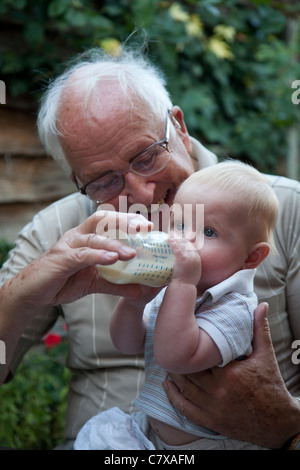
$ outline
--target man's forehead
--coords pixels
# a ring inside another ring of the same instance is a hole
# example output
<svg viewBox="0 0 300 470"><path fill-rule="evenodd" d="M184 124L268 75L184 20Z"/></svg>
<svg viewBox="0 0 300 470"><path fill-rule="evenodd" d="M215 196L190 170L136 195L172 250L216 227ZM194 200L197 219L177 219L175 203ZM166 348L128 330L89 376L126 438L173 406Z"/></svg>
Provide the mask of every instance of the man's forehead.
<svg viewBox="0 0 300 470"><path fill-rule="evenodd" d="M93 86L89 86L89 80L86 81L79 77L74 76L74 80L71 76L62 90L60 98L60 104L58 110L58 115L68 112L75 111L80 112L91 117L99 116L108 117L116 113L123 112L131 112L137 108L141 107L139 101L133 96L123 91L119 83L116 81L93 82Z"/></svg>
<svg viewBox="0 0 300 470"><path fill-rule="evenodd" d="M71 95L69 100L67 93L63 98L57 117L57 126L62 135L66 137L71 136L75 137L78 133L83 134L84 132L86 138L93 137L94 133L109 136L115 129L119 130L122 126L129 132L140 132L140 129L143 124L148 128L153 127L153 120L143 113L142 107L139 103L135 106L131 103L122 99L118 99L117 95L112 96L107 96L103 99L96 95L90 97L86 102L77 94Z"/></svg>

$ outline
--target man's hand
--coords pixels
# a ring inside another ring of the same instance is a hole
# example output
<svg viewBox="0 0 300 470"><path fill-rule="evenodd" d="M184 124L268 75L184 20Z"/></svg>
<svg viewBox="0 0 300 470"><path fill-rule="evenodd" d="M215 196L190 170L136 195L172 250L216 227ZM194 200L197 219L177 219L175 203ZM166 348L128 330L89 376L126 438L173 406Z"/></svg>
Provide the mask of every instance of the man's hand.
<svg viewBox="0 0 300 470"><path fill-rule="evenodd" d="M135 250L127 246L120 240L113 240L106 237L104 230L101 234L99 227L104 227L103 220L108 225L110 217L117 228L120 225L129 231L150 230L151 224L141 216L133 214L122 214L111 212L98 211L87 219L79 226L66 232L54 246L35 260L7 284L11 284L11 293L24 303L34 309L40 305L57 305L63 303L69 303L89 294L94 293L106 293L134 297L139 294L139 288L133 285L123 286L113 284L103 279L96 267L97 264L110 265L118 260L127 261L136 255Z"/></svg>
<svg viewBox="0 0 300 470"><path fill-rule="evenodd" d="M268 308L267 304L260 304L256 310L253 346L253 354L243 361L235 361L222 368L216 367L196 374L185 376L178 376L170 375L173 382L167 380L164 385L169 399L177 410L197 424L206 427L230 438L243 440L269 448L280 448L292 437L300 431L300 408L287 390L280 373L274 353L266 317Z"/></svg>
<svg viewBox="0 0 300 470"><path fill-rule="evenodd" d="M105 236L105 227L110 225L132 233L136 231L149 231L153 225L140 215L111 212L98 211L87 219L79 226L65 233L56 244L12 278L5 282L0 291L0 336L7 346L7 364L9 364L18 340L29 322L39 310L64 303L69 303L89 294L96 293L105 293L135 298L141 298L141 290L139 285L118 285L110 283L102 278L96 266L98 264L109 265L118 260L128 260L135 256L135 251L127 246L120 240L111 240ZM8 369L0 368L0 383L4 382Z"/></svg>

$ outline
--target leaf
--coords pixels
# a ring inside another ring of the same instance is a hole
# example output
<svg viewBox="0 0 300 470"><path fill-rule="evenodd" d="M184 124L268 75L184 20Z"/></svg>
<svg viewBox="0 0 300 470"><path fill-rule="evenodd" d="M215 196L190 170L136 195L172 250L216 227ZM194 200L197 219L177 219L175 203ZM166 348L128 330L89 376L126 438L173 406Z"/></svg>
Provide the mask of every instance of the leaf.
<svg viewBox="0 0 300 470"><path fill-rule="evenodd" d="M66 13L65 18L69 25L77 28L81 28L85 26L89 23L89 15L88 15L83 11L74 11L73 9L69 9Z"/></svg>
<svg viewBox="0 0 300 470"><path fill-rule="evenodd" d="M132 0L131 5L133 16L137 24L141 24L142 27L147 28L148 26L153 20L155 14L156 8L158 2L154 0L142 0L144 1L136 0Z"/></svg>
<svg viewBox="0 0 300 470"><path fill-rule="evenodd" d="M63 15L71 6L72 0L53 0L49 3L48 10L48 14L50 18L54 18Z"/></svg>
<svg viewBox="0 0 300 470"><path fill-rule="evenodd" d="M44 38L44 26L41 24L35 21L30 21L25 25L24 32L24 36L26 41L33 46L39 46L42 42Z"/></svg>

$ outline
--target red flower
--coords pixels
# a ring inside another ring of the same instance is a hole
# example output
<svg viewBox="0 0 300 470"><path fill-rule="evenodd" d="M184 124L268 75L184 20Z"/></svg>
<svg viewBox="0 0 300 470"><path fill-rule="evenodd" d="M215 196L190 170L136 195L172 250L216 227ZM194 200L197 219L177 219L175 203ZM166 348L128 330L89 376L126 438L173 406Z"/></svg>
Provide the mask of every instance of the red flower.
<svg viewBox="0 0 300 470"><path fill-rule="evenodd" d="M60 335L58 334L53 333L49 333L44 339L44 340L45 345L49 348L52 348L61 343L62 339Z"/></svg>

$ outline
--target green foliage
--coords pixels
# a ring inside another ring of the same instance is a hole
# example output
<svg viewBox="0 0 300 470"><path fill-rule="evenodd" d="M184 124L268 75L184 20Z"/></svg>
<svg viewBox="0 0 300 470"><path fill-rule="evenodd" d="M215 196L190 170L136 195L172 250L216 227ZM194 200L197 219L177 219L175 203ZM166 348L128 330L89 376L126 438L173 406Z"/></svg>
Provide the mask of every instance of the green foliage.
<svg viewBox="0 0 300 470"><path fill-rule="evenodd" d="M10 249L12 249L13 245L2 238L0 238L0 268L7 258Z"/></svg>
<svg viewBox="0 0 300 470"><path fill-rule="evenodd" d="M0 7L2 34L6 27L13 41L5 40L0 46L0 79L5 81L8 95L16 97L26 94L36 103L44 83L62 71L67 60L91 47L101 47L115 55L121 42L142 47L146 44L145 53L164 71L173 102L182 106L190 133L218 151L219 156L226 154L250 161L263 171L276 172L287 153L287 129L300 124L299 108L291 102L291 83L300 78L299 53L299 36L291 43L287 43L288 22L299 21L299 2L280 2L276 0L200 0L184 0L176 2L169 0L104 0L100 2L87 0L1 0ZM69 373L58 359L66 345L62 344L53 349L33 350L27 354L14 379L0 388L1 415L0 422L0 445L25 449L38 449L53 448L61 439L64 420L66 396ZM4 261L11 246L0 239L0 266Z"/></svg>
<svg viewBox="0 0 300 470"><path fill-rule="evenodd" d="M128 44L141 46L147 41L146 53L165 73L173 101L183 108L190 133L216 149L220 155L227 154L251 161L262 170L275 172L279 164L286 156L287 146L286 142L287 130L290 126L299 124L299 110L291 101L291 83L300 78L299 53L299 37L295 41L295 48L286 42L288 21L299 20L299 2L280 2L276 0L227 0L185 0L176 2L168 0L104 0L100 2L89 0L3 0L0 6L0 11L21 37L20 50L7 46L0 56L1 79L5 80L9 94L17 96L23 93L30 93L36 100L45 80L61 72L68 58L91 47L100 46L115 54L120 42L127 40Z"/></svg>
<svg viewBox="0 0 300 470"><path fill-rule="evenodd" d="M52 449L63 441L63 433L65 422L66 402L70 372L64 365L67 349L67 345L59 335L50 335L48 341L29 351L25 357L12 381L0 387L0 401L1 405L0 422L0 446L24 450L33 449ZM13 245L4 239L0 239L0 268Z"/></svg>
<svg viewBox="0 0 300 470"><path fill-rule="evenodd" d="M0 401L1 405L0 424L0 446L26 450L51 450L63 440L63 432L65 421L67 391L70 373L62 364L66 351L66 344L62 343L52 348L34 349L28 352L12 381L0 387Z"/></svg>

